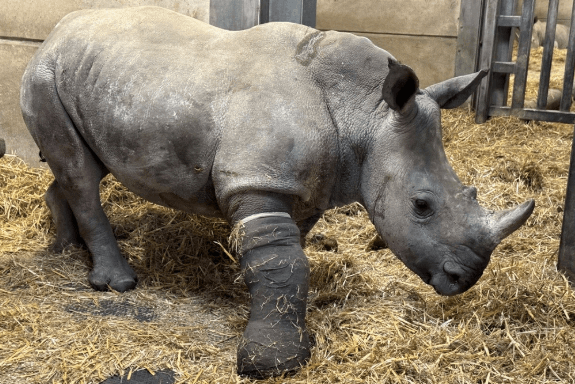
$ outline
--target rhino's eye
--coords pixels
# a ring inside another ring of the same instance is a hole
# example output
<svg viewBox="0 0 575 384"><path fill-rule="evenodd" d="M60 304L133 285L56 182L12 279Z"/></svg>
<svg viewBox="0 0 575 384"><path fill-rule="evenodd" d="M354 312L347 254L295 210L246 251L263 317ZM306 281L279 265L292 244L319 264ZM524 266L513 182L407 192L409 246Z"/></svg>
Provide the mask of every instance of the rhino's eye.
<svg viewBox="0 0 575 384"><path fill-rule="evenodd" d="M413 205L415 214L420 218L427 218L433 214L433 210L432 210L430 202L424 199L418 198L417 198L413 200Z"/></svg>

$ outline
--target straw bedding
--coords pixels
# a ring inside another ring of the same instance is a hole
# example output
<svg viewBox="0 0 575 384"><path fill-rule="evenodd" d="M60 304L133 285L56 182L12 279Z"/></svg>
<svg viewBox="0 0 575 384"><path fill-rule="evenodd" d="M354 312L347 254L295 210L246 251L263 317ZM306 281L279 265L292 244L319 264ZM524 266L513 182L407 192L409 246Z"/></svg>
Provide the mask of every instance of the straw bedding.
<svg viewBox="0 0 575 384"><path fill-rule="evenodd" d="M310 234L337 238L337 250L326 251L321 241L311 241L305 250L312 268L307 322L313 341L311 362L294 376L264 380L270 383L520 383L575 382L575 291L555 268L558 248L573 126L522 121L511 118L495 118L483 125L475 125L471 111L461 108L443 113L444 139L447 156L463 183L477 186L481 205L498 210L534 197L537 206L528 223L498 246L481 280L465 294L442 298L400 263L389 250L368 245L376 234L363 207L355 204L327 212ZM179 383L247 383L252 381L235 375L235 347L248 318L248 294L240 277L237 259L227 243L231 228L223 221L191 216L142 201L108 176L102 183L102 201L122 250L139 276L138 289L123 294L95 292L86 284L91 261L86 250L70 248L60 255L47 251L55 231L42 197L52 177L49 171L27 167L10 154L0 161L0 383L98 383L110 376L145 369L153 373L170 368Z"/></svg>

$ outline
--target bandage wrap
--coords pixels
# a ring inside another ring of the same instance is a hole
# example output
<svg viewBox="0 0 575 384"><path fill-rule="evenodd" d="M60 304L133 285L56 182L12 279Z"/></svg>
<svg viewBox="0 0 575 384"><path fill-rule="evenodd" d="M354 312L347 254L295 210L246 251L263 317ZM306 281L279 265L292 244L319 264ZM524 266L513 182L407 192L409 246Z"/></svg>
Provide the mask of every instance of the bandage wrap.
<svg viewBox="0 0 575 384"><path fill-rule="evenodd" d="M250 319L238 349L238 372L245 374L267 376L299 368L309 357L309 339L305 323L306 304L309 282L309 265L307 259L300 246L300 231L291 218L279 216L266 216L243 222L241 245L241 267L245 274L245 281L252 299Z"/></svg>

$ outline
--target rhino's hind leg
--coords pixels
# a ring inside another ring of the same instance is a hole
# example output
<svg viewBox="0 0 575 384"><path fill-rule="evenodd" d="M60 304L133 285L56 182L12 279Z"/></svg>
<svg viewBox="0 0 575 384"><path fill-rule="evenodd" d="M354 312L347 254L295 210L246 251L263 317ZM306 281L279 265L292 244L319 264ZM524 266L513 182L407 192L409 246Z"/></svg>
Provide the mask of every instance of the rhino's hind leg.
<svg viewBox="0 0 575 384"><path fill-rule="evenodd" d="M300 231L291 218L287 217L272 216L254 219L241 224L240 231L242 238L242 252L241 265L252 300L249 321L238 348L237 364L239 374L260 378L278 375L296 370L306 363L310 356L309 338L305 323L306 305L309 281L309 265L300 245Z"/></svg>
<svg viewBox="0 0 575 384"><path fill-rule="evenodd" d="M58 232L56 248L78 241L78 233L84 241L92 256L93 268L89 275L89 280L94 289L105 290L109 287L118 291L125 291L136 286L136 275L121 254L110 225L100 204L99 186L100 180L109 172L84 141L63 106L56 92L54 74L44 69L32 75L28 72L23 78L21 103L24 120L56 179L47 192L46 200L54 216Z"/></svg>
<svg viewBox="0 0 575 384"><path fill-rule="evenodd" d="M58 192L66 200L55 199L54 209L57 213L55 218L57 229L64 227L64 233L57 238L70 241L74 228L72 219L76 219L79 234L87 246L92 256L93 267L88 277L91 286L98 290L106 290L110 288L122 292L134 288L137 282L136 275L125 259L121 254L109 222L101 206L99 191L99 182L108 172L87 146L83 144L79 150L64 160L56 159L46 153L47 160L55 176L56 181L54 189L49 196L55 197ZM64 161L73 162L76 166L71 167L63 164ZM69 205L69 209L74 213L72 218L66 209L65 202Z"/></svg>
<svg viewBox="0 0 575 384"><path fill-rule="evenodd" d="M80 236L76 220L70 207L57 181L54 181L48 189L45 195L45 200L51 212L52 218L56 226L56 239L50 249L55 252L62 252L65 247L72 246L82 246L83 242Z"/></svg>

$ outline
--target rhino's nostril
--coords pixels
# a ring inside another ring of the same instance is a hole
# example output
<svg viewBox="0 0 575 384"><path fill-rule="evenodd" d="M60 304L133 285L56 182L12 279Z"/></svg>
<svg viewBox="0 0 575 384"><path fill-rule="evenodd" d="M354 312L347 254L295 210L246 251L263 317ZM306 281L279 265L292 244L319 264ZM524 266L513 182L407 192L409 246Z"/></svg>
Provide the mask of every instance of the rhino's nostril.
<svg viewBox="0 0 575 384"><path fill-rule="evenodd" d="M465 270L459 266L455 263L451 262L446 262L443 267L443 269L448 278L452 280L453 282L458 283L462 279L465 274Z"/></svg>

